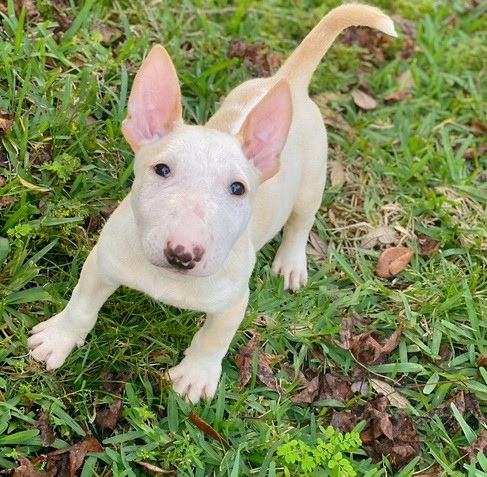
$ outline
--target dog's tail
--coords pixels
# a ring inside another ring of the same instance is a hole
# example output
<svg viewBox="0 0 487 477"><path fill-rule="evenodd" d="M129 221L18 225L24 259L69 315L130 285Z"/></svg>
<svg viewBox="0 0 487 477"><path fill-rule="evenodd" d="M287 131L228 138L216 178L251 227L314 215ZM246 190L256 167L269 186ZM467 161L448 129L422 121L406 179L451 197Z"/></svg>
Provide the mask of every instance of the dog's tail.
<svg viewBox="0 0 487 477"><path fill-rule="evenodd" d="M344 4L330 11L305 38L283 65L276 74L276 78L286 78L294 88L303 87L307 89L313 73L324 55L341 31L351 26L368 26L379 30L391 36L397 37L392 19L377 8L359 4Z"/></svg>

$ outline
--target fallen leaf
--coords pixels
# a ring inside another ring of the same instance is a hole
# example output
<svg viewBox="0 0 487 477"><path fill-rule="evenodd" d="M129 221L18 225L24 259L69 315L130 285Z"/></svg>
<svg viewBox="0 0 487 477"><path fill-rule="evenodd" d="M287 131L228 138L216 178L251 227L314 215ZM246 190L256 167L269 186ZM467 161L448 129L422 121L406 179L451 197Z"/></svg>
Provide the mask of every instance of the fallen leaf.
<svg viewBox="0 0 487 477"><path fill-rule="evenodd" d="M115 375L112 371L108 370L101 375L102 383L100 386L101 389L116 396L112 403L104 407L98 406L96 409L96 417L95 422L99 425L101 429L106 429L115 430L119 419L122 413L122 401L120 397L125 387L125 385L130 379L135 369L133 366L128 372L120 371Z"/></svg>
<svg viewBox="0 0 487 477"><path fill-rule="evenodd" d="M385 59L383 48L393 44L394 40L388 36L368 27L350 27L341 35L340 40L346 45L358 44L359 46L368 50L372 54L373 54L378 62L383 63Z"/></svg>
<svg viewBox="0 0 487 477"><path fill-rule="evenodd" d="M173 470L165 470L151 463L142 461L133 461L137 464L146 469L152 473L156 474L169 475L177 475L177 472Z"/></svg>
<svg viewBox="0 0 487 477"><path fill-rule="evenodd" d="M384 100L389 101L400 101L410 95L409 91L414 85L414 79L409 68L402 73L398 76L397 81L399 88L384 96Z"/></svg>
<svg viewBox="0 0 487 477"><path fill-rule="evenodd" d="M483 429L479 434L476 441L472 444L468 446L462 448L462 453L472 460L476 460L479 453L487 453L487 429Z"/></svg>
<svg viewBox="0 0 487 477"><path fill-rule="evenodd" d="M370 381L374 390L378 393L385 395L388 400L392 406L399 408L405 408L411 404L408 399L397 391L390 385L386 382L375 378L371 378Z"/></svg>
<svg viewBox="0 0 487 477"><path fill-rule="evenodd" d="M335 186L343 183L346 179L346 175L344 167L342 162L338 160L335 160L330 162L331 169L330 174L330 181L332 186Z"/></svg>
<svg viewBox="0 0 487 477"><path fill-rule="evenodd" d="M230 44L229 53L229 57L231 58L235 57L244 58L244 64L258 77L268 77L279 67L283 59L283 55L270 53L270 47L266 45L261 41L247 43L242 39L233 39Z"/></svg>
<svg viewBox="0 0 487 477"><path fill-rule="evenodd" d="M33 429L39 429L41 436L41 445L44 447L48 447L52 445L55 441L55 437L53 433L51 424L49 418L49 412L44 411L40 415L34 424Z"/></svg>
<svg viewBox="0 0 487 477"><path fill-rule="evenodd" d="M385 250L381 255L378 261L376 271L377 276L385 279L397 274L407 266L414 254L413 250L407 247L392 247Z"/></svg>
<svg viewBox="0 0 487 477"><path fill-rule="evenodd" d="M331 373L325 373L319 372L315 377L308 382L304 390L303 390L291 398L291 401L296 402L312 403L325 400L334 400L342 403L346 403L353 397L355 393L352 389L352 385L354 381L351 377L347 376L338 375Z"/></svg>
<svg viewBox="0 0 487 477"><path fill-rule="evenodd" d="M438 249L440 247L441 243L425 235L422 234L418 236L418 253L423 256L431 258Z"/></svg>
<svg viewBox="0 0 487 477"><path fill-rule="evenodd" d="M368 453L374 462L381 461L383 456L388 456L393 468L397 469L405 465L415 457L420 455L420 444L422 440L414 428L412 420L403 410L393 415L388 411L388 400L386 396L380 394L368 401L364 408L356 403L352 405L351 409L334 412L332 416L331 425L343 432L349 432L359 421L366 421L366 426L360 435L362 442L362 446Z"/></svg>
<svg viewBox="0 0 487 477"><path fill-rule="evenodd" d="M13 123L14 117L13 115L9 114L4 111L0 109L0 135L5 134L10 130Z"/></svg>
<svg viewBox="0 0 487 477"><path fill-rule="evenodd" d="M49 474L54 475L60 475L64 476L75 477L77 471L83 464L85 457L88 452L103 452L103 447L94 436L88 436L81 442L75 445L65 448L53 451L46 455L46 466Z"/></svg>
<svg viewBox="0 0 487 477"><path fill-rule="evenodd" d="M366 93L362 91L357 89L357 90L352 91L351 95L355 104L364 110L372 110L376 108L377 104L376 100Z"/></svg>
<svg viewBox="0 0 487 477"><path fill-rule="evenodd" d="M367 249L371 249L375 247L379 242L383 244L389 244L394 243L398 241L398 235L396 231L392 228L387 226L379 226L377 227L373 227L363 238L361 244L361 248Z"/></svg>
<svg viewBox="0 0 487 477"><path fill-rule="evenodd" d="M8 164L8 161L7 152L1 144L0 145L0 168L7 168Z"/></svg>
<svg viewBox="0 0 487 477"><path fill-rule="evenodd" d="M315 231L311 231L309 237L309 242L310 246L308 250L308 253L324 258L327 256L327 245L325 241Z"/></svg>
<svg viewBox="0 0 487 477"><path fill-rule="evenodd" d="M333 109L328 106L329 96L325 93L321 93L312 97L312 100L316 103L319 108L323 118L325 124L334 128L334 129L341 130L355 135L355 131L352 127L343 117L339 112Z"/></svg>
<svg viewBox="0 0 487 477"><path fill-rule="evenodd" d="M485 142L479 144L477 148L473 147L468 147L463 156L464 159L471 160L475 158L475 157L479 157L479 158L484 155L487 151L487 143Z"/></svg>
<svg viewBox="0 0 487 477"><path fill-rule="evenodd" d="M487 421L480 407L477 397L471 392L462 390L452 397L428 412L429 419L437 415L441 419L444 426L448 431L453 433L458 431L460 428L458 421L453 413L451 405L453 402L462 416L465 416L467 412L470 412L479 422L486 423Z"/></svg>
<svg viewBox="0 0 487 477"><path fill-rule="evenodd" d="M19 175L18 178L20 183L25 187L29 189L33 190L37 192L46 192L50 191L50 188L39 186L31 183L24 179Z"/></svg>
<svg viewBox="0 0 487 477"><path fill-rule="evenodd" d="M472 122L473 126L477 129L483 133L487 133L487 123L486 123L479 118L474 118Z"/></svg>
<svg viewBox="0 0 487 477"><path fill-rule="evenodd" d="M19 201L19 199L18 197L6 196L0 196L0 207L3 207L13 203L15 203Z"/></svg>
<svg viewBox="0 0 487 477"><path fill-rule="evenodd" d="M125 387L126 383L130 380L136 368L132 366L128 371L119 370L116 374L110 370L105 371L100 377L101 382L100 387L103 390L116 396L120 396Z"/></svg>
<svg viewBox="0 0 487 477"><path fill-rule="evenodd" d="M483 367L487 368L487 354L482 354L478 356L477 363L479 367Z"/></svg>
<svg viewBox="0 0 487 477"><path fill-rule="evenodd" d="M402 45L401 50L399 54L403 59L409 58L414 55L417 35L416 32L416 25L413 21L404 18L398 15L392 15L393 20L400 25L401 29L404 34L399 37L402 39Z"/></svg>
<svg viewBox="0 0 487 477"><path fill-rule="evenodd" d="M258 361L257 372L257 376L263 384L281 393L285 392L278 383L272 370L269 365L275 358L275 355L270 355L264 352L260 347L260 340L259 335L255 334L243 348L239 352L235 359L236 364L239 369L239 385L238 389L241 391L251 378L252 373L254 352L257 350L257 357Z"/></svg>
<svg viewBox="0 0 487 477"><path fill-rule="evenodd" d="M111 204L105 208L100 210L100 213L102 217L106 220L111 216L114 211L118 206L118 204Z"/></svg>
<svg viewBox="0 0 487 477"><path fill-rule="evenodd" d="M417 35L417 31L415 22L411 20L403 18L399 15L391 15L392 20L400 25L401 29L405 35L405 38L403 38L403 43L401 53L401 57L406 58L411 57L414 53L415 46Z"/></svg>
<svg viewBox="0 0 487 477"><path fill-rule="evenodd" d="M14 3L14 7L16 15L19 16L22 7L25 7L26 11L26 16L29 17L34 17L39 15L40 13L33 0L16 0Z"/></svg>
<svg viewBox="0 0 487 477"><path fill-rule="evenodd" d="M374 336L376 332L372 330L356 335L353 334L353 318L343 318L340 334L341 342L333 340L334 344L350 351L357 361L362 364L379 364L385 362L388 355L397 348L402 334L402 327L398 327L394 333L386 339L382 340L382 345Z"/></svg>
<svg viewBox="0 0 487 477"><path fill-rule="evenodd" d="M0 187L3 187L4 186L6 182L6 178L2 175L0 175Z"/></svg>
<svg viewBox="0 0 487 477"><path fill-rule="evenodd" d="M13 477L46 477L46 474L35 467L33 463L28 459L22 455L19 455L18 458L20 464L13 472Z"/></svg>
<svg viewBox="0 0 487 477"><path fill-rule="evenodd" d="M119 36L124 32L120 29L112 26L110 26L105 23L96 23L90 27L90 31L97 31L101 35L103 43L108 43L115 37Z"/></svg>
<svg viewBox="0 0 487 477"><path fill-rule="evenodd" d="M226 448L230 448L231 446L228 441L221 436L212 426L202 419L192 411L191 411L189 416L194 425L201 430L206 434L223 444Z"/></svg>
<svg viewBox="0 0 487 477"><path fill-rule="evenodd" d="M106 429L115 430L117 426L118 421L122 413L122 401L120 398L116 398L106 409L96 409L96 418L95 422L99 425L101 429Z"/></svg>
<svg viewBox="0 0 487 477"><path fill-rule="evenodd" d="M401 336L402 336L402 326L400 326L387 338L386 338L382 345L382 352L386 354L389 354L396 349L399 344Z"/></svg>

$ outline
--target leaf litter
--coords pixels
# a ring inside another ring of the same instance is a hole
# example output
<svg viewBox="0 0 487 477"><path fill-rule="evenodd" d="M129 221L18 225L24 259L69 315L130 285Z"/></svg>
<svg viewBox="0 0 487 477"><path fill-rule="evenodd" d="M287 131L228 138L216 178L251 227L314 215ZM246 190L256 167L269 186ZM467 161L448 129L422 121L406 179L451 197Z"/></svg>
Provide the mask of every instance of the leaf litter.
<svg viewBox="0 0 487 477"><path fill-rule="evenodd" d="M257 376L261 382L270 388L275 390L280 393L284 393L282 387L278 384L275 376L270 366L271 363L276 359L276 355L265 353L260 346L260 338L258 334L255 334L249 341L239 352L235 359L236 364L239 369L238 387L239 391L249 382L252 375L254 355L254 353L257 353Z"/></svg>
<svg viewBox="0 0 487 477"><path fill-rule="evenodd" d="M377 263L376 272L377 276L384 278L389 278L394 275L396 275L407 266L414 254L414 250L404 246L400 247L392 247L385 250L381 255Z"/></svg>

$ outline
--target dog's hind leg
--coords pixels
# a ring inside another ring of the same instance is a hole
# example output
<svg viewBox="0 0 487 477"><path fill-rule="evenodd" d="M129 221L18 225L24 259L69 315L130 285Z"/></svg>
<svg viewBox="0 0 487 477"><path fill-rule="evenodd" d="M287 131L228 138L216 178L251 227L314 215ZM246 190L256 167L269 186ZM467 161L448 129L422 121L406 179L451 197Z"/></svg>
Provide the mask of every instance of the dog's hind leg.
<svg viewBox="0 0 487 477"><path fill-rule="evenodd" d="M312 150L311 156L305 158L305 164L299 192L291 213L284 227L282 241L274 260L272 268L275 273L283 276L285 289L296 290L307 282L307 269L306 248L308 237L314 222L315 216L321 204L323 192L326 180L326 133L323 127L324 140Z"/></svg>

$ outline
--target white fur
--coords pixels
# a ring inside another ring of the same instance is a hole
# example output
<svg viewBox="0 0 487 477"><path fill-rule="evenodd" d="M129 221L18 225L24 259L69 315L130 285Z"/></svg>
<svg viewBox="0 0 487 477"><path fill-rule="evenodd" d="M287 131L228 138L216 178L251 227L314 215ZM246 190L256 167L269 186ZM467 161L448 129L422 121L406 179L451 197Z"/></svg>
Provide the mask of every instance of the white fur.
<svg viewBox="0 0 487 477"><path fill-rule="evenodd" d="M275 77L248 81L237 87L205 126L187 126L178 121L176 109L170 123L154 122L149 124L166 134L160 139L150 139L140 145L141 128L137 128L137 102L141 97L140 83L124 133L136 151L135 178L132 190L109 219L82 270L80 279L66 308L58 315L34 327L29 343L34 359L46 362L48 370L61 366L71 350L82 344L95 323L99 309L108 297L118 286L123 285L139 290L162 302L178 307L206 312L206 322L194 338L181 363L169 371L175 390L194 402L214 395L221 372L221 362L244 315L248 301L248 281L254 266L256 252L285 225L281 244L273 264L273 270L284 276L285 287L294 290L305 284L307 278L305 249L308 235L321 202L326 176L326 132L318 107L310 100L304 87L322 49L323 54L340 30L350 24L359 24L363 15L366 23L394 35L392 21L378 10L361 5L345 5L331 12L307 38ZM280 171L260 185L257 170L245 156L238 135L251 112L283 78L289 82L292 101L292 120L286 143L280 155ZM189 247L197 244L206 250L203 260L187 273L176 273L168 264L162 249L172 240L183 242ZM238 197L228 194L228 187L235 180L246 184L247 195ZM158 58L166 72L173 68L164 50L157 46L151 58ZM154 165L163 162L171 166L171 175L167 181L154 173ZM156 79L161 75L156 75L149 65L144 69ZM177 80L172 79L171 91L177 91ZM321 35L334 28L326 42ZM296 66L302 60L303 74Z"/></svg>

